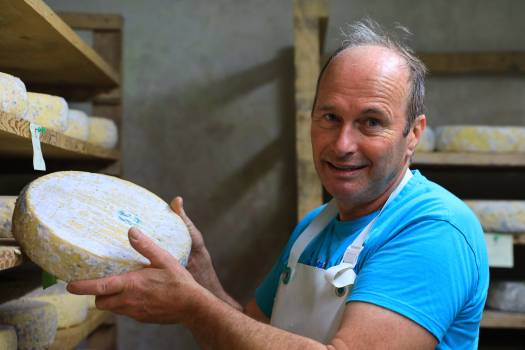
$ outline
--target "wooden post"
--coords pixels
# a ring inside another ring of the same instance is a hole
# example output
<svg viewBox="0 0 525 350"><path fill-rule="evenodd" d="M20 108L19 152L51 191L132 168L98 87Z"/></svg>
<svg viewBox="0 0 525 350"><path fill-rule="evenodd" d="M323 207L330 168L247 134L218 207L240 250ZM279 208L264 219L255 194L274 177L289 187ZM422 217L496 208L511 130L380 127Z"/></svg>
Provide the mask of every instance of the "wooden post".
<svg viewBox="0 0 525 350"><path fill-rule="evenodd" d="M320 68L320 53L321 49L320 34L324 31L327 15L327 0L294 0L294 43L295 89L296 124L296 142L297 200L297 211L299 220L308 212L321 204L322 200L322 188L313 164L310 135L310 120L312 104L315 96L316 82Z"/></svg>

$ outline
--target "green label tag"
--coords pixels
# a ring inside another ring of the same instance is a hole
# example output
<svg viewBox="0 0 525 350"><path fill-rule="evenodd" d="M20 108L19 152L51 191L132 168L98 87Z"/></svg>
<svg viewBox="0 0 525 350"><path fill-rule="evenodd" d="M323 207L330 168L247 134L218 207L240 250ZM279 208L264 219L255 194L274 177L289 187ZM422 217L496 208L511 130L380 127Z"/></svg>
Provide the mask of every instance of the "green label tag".
<svg viewBox="0 0 525 350"><path fill-rule="evenodd" d="M42 285L44 289L48 288L57 283L57 278L51 274L45 271L43 271L42 276Z"/></svg>

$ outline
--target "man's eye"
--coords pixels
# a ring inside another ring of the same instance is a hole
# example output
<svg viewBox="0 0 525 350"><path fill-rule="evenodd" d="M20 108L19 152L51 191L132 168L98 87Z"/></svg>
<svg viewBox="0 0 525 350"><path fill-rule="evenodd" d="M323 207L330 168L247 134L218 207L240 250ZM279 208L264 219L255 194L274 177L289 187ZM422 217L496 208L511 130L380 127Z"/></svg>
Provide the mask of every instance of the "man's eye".
<svg viewBox="0 0 525 350"><path fill-rule="evenodd" d="M368 127L372 127L372 128L380 126L381 124L380 120L379 120L375 118L367 118L366 121L366 126Z"/></svg>
<svg viewBox="0 0 525 350"><path fill-rule="evenodd" d="M337 121L337 117L333 114L329 113L328 114L324 114L322 117L323 121L329 122L333 122Z"/></svg>

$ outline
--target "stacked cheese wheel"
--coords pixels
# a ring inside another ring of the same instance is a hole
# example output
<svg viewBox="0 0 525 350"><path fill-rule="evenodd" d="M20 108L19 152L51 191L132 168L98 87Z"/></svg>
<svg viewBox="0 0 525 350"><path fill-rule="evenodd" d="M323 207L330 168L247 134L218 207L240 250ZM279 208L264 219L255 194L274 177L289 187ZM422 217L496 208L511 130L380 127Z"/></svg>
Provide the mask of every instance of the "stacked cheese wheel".
<svg viewBox="0 0 525 350"><path fill-rule="evenodd" d="M68 136L92 143L97 146L105 148L113 148L117 145L118 139L118 130L115 122L109 119L100 117L88 117L84 112L70 108L64 98L40 93L31 92L27 92L24 83L18 78L11 75L0 72L0 117L5 116L10 116L26 120L48 129L63 133Z"/></svg>
<svg viewBox="0 0 525 350"><path fill-rule="evenodd" d="M466 200L465 203L469 206L479 219L484 231L490 233L525 233L525 201L509 200Z"/></svg>
<svg viewBox="0 0 525 350"><path fill-rule="evenodd" d="M476 152L499 153L508 153L525 152L525 128L521 127L501 126L502 127L486 126L471 126L460 125L456 126L443 126L436 129L436 147L438 151L453 152Z"/></svg>
<svg viewBox="0 0 525 350"><path fill-rule="evenodd" d="M167 203L148 191L127 181L104 175L72 171L53 173L39 178L26 186L18 198L13 218L13 235L29 258L50 273L65 281L102 277L139 269L148 265L148 261L131 247L127 234L130 227L135 226L139 228L184 265L189 255L191 244L191 240L187 229L180 217L173 212Z"/></svg>
<svg viewBox="0 0 525 350"><path fill-rule="evenodd" d="M16 200L16 196L0 196L0 238L12 238L11 227L12 217L15 205Z"/></svg>

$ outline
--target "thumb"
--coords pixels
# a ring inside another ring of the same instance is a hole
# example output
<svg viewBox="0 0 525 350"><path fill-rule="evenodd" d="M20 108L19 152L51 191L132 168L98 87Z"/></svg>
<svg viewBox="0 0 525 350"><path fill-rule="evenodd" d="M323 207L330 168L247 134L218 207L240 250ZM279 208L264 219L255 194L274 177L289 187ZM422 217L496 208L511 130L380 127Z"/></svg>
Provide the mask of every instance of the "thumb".
<svg viewBox="0 0 525 350"><path fill-rule="evenodd" d="M180 216L183 221L188 228L190 230L196 229L193 223L186 214L183 207L183 198L179 196L177 196L171 201L170 206L175 213Z"/></svg>
<svg viewBox="0 0 525 350"><path fill-rule="evenodd" d="M128 235L131 246L138 252L149 260L152 267L163 268L168 267L170 260L175 260L167 251L163 249L159 246L150 238L137 228L133 227L128 230Z"/></svg>

